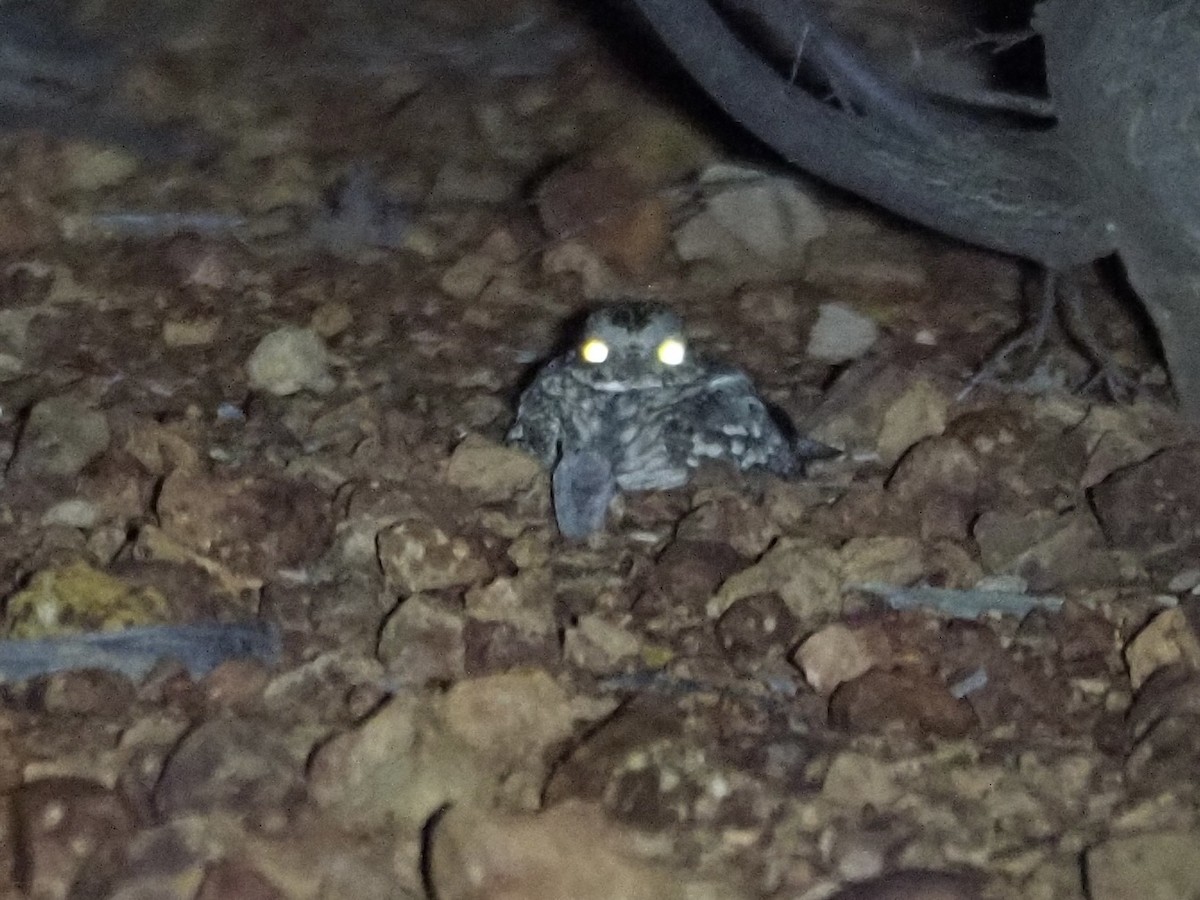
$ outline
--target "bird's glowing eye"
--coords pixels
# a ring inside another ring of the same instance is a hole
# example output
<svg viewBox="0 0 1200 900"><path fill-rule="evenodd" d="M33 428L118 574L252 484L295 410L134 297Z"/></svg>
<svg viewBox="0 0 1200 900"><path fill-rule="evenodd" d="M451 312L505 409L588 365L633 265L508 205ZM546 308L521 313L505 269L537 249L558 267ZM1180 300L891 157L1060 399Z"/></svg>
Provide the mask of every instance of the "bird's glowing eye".
<svg viewBox="0 0 1200 900"><path fill-rule="evenodd" d="M683 362L686 354L686 348L684 342L677 338L669 338L660 343L657 349L657 359L666 366L678 366Z"/></svg>
<svg viewBox="0 0 1200 900"><path fill-rule="evenodd" d="M609 347L604 341L595 338L585 341L580 350L581 357L587 362L593 364L599 364L604 362L609 356Z"/></svg>

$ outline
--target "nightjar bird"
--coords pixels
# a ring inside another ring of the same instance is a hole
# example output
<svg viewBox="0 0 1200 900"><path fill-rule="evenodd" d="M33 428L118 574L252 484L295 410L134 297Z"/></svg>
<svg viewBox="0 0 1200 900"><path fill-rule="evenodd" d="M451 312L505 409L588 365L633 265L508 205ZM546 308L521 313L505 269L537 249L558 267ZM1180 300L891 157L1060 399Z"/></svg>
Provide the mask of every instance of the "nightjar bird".
<svg viewBox="0 0 1200 900"><path fill-rule="evenodd" d="M802 474L804 461L838 453L814 441L792 440L774 420L745 372L691 353L678 315L660 305L631 301L601 307L587 318L579 346L546 364L521 396L516 419L507 436L508 442L535 454L552 473L553 500L560 530L566 537L583 537L602 526L609 501L617 489L631 491L674 488L687 483L693 470L705 459L725 459L743 470L761 468L785 477Z"/></svg>

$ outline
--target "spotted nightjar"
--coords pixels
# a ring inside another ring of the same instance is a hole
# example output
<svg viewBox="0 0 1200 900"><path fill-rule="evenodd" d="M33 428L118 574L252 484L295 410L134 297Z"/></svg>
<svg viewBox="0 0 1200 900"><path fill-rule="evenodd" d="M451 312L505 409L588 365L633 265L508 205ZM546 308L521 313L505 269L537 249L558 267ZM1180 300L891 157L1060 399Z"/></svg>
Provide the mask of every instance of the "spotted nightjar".
<svg viewBox="0 0 1200 900"><path fill-rule="evenodd" d="M793 441L774 419L746 374L730 366L704 359L690 351L679 315L658 304L630 301L600 307L585 320L582 339L574 349L546 363L523 394L507 441L536 455L554 474L554 499L560 530L569 536L582 536L602 525L606 506L615 489L634 491L675 488L687 483L693 470L705 459L727 460L742 470L760 468L784 476L800 475L806 459L830 455L829 449L814 442Z"/></svg>

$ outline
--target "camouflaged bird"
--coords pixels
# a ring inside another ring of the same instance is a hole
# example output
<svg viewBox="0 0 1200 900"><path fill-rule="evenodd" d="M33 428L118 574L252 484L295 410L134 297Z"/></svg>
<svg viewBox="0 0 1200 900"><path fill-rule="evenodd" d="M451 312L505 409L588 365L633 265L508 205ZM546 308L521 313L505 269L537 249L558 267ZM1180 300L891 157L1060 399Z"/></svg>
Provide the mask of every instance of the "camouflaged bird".
<svg viewBox="0 0 1200 900"><path fill-rule="evenodd" d="M728 460L742 470L760 468L785 477L802 474L804 461L837 453L813 441L793 441L773 418L745 372L697 356L689 349L679 316L664 307L642 302L624 302L601 307L587 318L579 346L546 364L523 394L507 441L536 455L553 474L555 510L562 533L579 538L602 526L608 502L615 490L634 491L676 488L686 483L697 466L706 459Z"/></svg>

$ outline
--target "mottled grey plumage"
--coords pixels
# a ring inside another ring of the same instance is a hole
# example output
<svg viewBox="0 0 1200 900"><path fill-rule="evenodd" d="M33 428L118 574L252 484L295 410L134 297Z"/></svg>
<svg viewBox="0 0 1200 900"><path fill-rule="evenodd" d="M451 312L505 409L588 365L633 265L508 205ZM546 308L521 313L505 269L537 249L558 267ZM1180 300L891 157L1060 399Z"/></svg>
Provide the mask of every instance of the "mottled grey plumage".
<svg viewBox="0 0 1200 900"><path fill-rule="evenodd" d="M555 469L560 459L596 455L611 464L611 478L620 489L631 491L675 488L687 482L693 469L706 459L725 459L742 469L762 468L783 476L799 474L806 458L824 455L813 443L794 444L774 421L746 375L735 368L697 358L687 349L679 316L660 306L635 301L602 307L588 318L579 347L547 363L521 397L516 419L507 440L537 455L548 469ZM556 512L562 532L594 530L597 526L563 519L565 508L581 508L581 487L566 477L555 477ZM588 362L588 344L601 341L608 354L601 362ZM670 360L672 351L681 357L675 365L662 361L660 354ZM561 493L569 489L576 496L568 504ZM593 481L596 466L587 467Z"/></svg>

